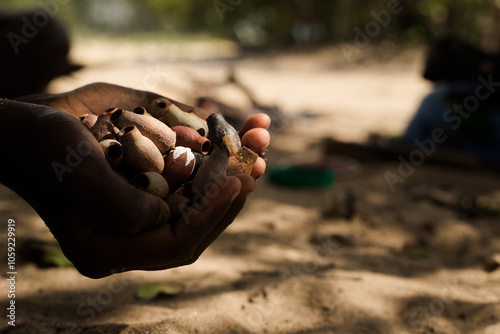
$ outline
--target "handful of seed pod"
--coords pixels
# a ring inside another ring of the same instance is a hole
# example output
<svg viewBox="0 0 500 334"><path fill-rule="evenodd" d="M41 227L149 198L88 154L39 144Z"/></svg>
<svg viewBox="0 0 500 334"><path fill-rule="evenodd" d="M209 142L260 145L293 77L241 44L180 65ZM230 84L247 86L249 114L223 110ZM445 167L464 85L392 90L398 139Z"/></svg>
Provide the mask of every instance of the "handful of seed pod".
<svg viewBox="0 0 500 334"><path fill-rule="evenodd" d="M226 122L221 114L211 114L206 121L191 113L184 112L166 98L158 98L146 108L138 107L131 111L115 108L110 109L99 116L88 114L79 119L90 131L100 144L105 157L113 169L137 187L163 199L168 203L173 220L180 217L183 209L200 199L213 183L223 176L241 174L250 174L258 155L242 145L238 133L230 124Z"/></svg>

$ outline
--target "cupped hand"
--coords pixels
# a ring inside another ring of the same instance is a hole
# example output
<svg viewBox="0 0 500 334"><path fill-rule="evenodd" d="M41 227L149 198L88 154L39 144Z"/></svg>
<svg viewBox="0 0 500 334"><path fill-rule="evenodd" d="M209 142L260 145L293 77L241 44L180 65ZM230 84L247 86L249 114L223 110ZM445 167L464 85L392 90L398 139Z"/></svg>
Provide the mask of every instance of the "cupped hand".
<svg viewBox="0 0 500 334"><path fill-rule="evenodd" d="M48 106L67 113L77 118L87 114L91 114L100 115L110 108L115 107L131 110L138 106L148 107L154 100L163 96L151 92L133 89L106 83L93 83L69 92L58 94L38 94L17 99L18 101L31 103ZM242 144L250 148L259 154L264 153L270 141L270 137L267 130L270 125L271 119L265 114L257 114L248 118L240 131L240 135L242 138ZM204 109L181 103L172 99L168 99L182 110L186 112L193 113L205 120L211 114ZM260 156L252 169L252 175L256 180L264 173L266 166L265 162Z"/></svg>
<svg viewBox="0 0 500 334"><path fill-rule="evenodd" d="M1 166L0 180L24 198L38 212L60 244L65 254L82 274L94 278L104 277L114 273L137 269L146 270L166 269L194 262L200 255L224 230L235 218L255 188L255 180L265 169L265 161L258 159L251 176L243 175L224 177L207 191L203 207L194 205L186 210L178 221L170 221L169 209L164 201L134 187L115 173L108 165L97 142L86 128L76 118L87 113L99 114L112 107L133 108L139 105L149 105L158 95L113 85L99 83L90 85L64 94L26 97L20 101L2 101L0 108L0 123L2 127L2 146L7 162ZM255 115L248 119L240 133L243 143L258 153L262 153L268 145L269 135L266 130L270 121L266 115ZM202 109L173 102L186 112L194 112L202 117L208 116Z"/></svg>

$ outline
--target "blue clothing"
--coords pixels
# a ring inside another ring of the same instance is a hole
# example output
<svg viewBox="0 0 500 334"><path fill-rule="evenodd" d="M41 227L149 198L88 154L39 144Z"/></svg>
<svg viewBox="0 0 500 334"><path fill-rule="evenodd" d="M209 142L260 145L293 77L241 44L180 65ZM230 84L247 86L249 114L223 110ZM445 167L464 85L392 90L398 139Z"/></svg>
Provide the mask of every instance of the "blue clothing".
<svg viewBox="0 0 500 334"><path fill-rule="evenodd" d="M448 138L442 147L458 149L481 159L489 161L500 162L500 103L496 104L486 100L480 100L475 96L478 83L470 82L457 82L453 83L436 85L435 90L425 97L405 133L403 139L407 145L415 146L415 140L431 139L433 130L440 128L446 132ZM468 106L465 101L479 101L475 109L473 105Z"/></svg>

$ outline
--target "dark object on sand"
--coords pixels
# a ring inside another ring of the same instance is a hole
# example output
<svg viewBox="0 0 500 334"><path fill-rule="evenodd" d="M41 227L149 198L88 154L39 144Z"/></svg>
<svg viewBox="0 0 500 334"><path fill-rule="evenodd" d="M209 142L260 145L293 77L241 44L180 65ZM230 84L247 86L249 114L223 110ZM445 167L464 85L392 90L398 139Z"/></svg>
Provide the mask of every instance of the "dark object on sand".
<svg viewBox="0 0 500 334"><path fill-rule="evenodd" d="M410 147L406 147L401 145L389 144L384 145L368 143L351 143L338 141L332 138L326 138L324 144L325 150L325 154L335 154L348 156L363 161L371 161L375 160L384 161L394 161L399 162L399 158L408 160L408 157L417 150ZM497 166L457 150L447 149L437 149L434 153L426 157L425 162L468 168L480 168L489 167L496 170Z"/></svg>
<svg viewBox="0 0 500 334"><path fill-rule="evenodd" d="M329 200L329 204L327 208L323 211L323 218L340 218L348 220L352 220L356 212L356 197L353 191L349 189L344 190L337 190L331 193Z"/></svg>
<svg viewBox="0 0 500 334"><path fill-rule="evenodd" d="M428 200L437 206L446 207L468 217L496 217L500 216L500 208L494 200L490 200L488 196L480 196L480 197L468 194L457 194L437 188L431 188L423 186L419 186L408 189L410 194L414 200Z"/></svg>
<svg viewBox="0 0 500 334"><path fill-rule="evenodd" d="M13 98L29 94L42 93L50 81L57 77L70 74L83 66L73 64L67 59L70 48L70 41L65 28L55 19L50 16L48 12L40 10L35 12L0 13L0 70L3 79L0 83L0 93L1 97Z"/></svg>

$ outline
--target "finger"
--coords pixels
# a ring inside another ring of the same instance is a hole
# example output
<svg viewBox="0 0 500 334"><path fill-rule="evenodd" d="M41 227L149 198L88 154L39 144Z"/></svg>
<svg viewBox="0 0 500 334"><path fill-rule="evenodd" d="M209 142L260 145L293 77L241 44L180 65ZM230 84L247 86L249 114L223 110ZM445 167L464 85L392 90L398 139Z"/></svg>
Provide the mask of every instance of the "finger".
<svg viewBox="0 0 500 334"><path fill-rule="evenodd" d="M228 208L223 217L218 219L218 223L214 227L199 243L194 252L194 255L187 259L176 264L176 266L188 265L194 262L213 241L217 239L224 230L232 223L243 207L247 199L252 195L255 190L255 182L249 175L237 175L236 177L241 181L241 189L229 208ZM151 267L147 270L156 270L167 269L163 266L156 267Z"/></svg>
<svg viewBox="0 0 500 334"><path fill-rule="evenodd" d="M260 128L253 128L245 133L241 139L242 145L247 147L256 153L262 155L267 149L269 145L270 141L270 135L268 131L264 129Z"/></svg>
<svg viewBox="0 0 500 334"><path fill-rule="evenodd" d="M238 177L227 177L217 184L212 185L207 192L207 196L201 202L201 206L194 206L185 210L183 217L173 224L135 235L130 238L124 247L125 257L128 261L125 265L127 270L136 269L148 269L153 270L169 268L194 262L199 255L197 251L201 242L216 228L241 191L242 183Z"/></svg>
<svg viewBox="0 0 500 334"><path fill-rule="evenodd" d="M259 157L253 167L251 172L251 176L256 180L260 178L265 172L266 168L266 163L264 159L260 157Z"/></svg>
<svg viewBox="0 0 500 334"><path fill-rule="evenodd" d="M217 239L224 230L232 223L243 207L247 199L254 193L255 189L255 182L253 178L247 175L237 175L236 177L241 181L241 187L239 193L233 201L231 207L229 208L224 216L218 223L215 227L203 240L198 246L196 252L195 257L199 257L202 253L213 241Z"/></svg>
<svg viewBox="0 0 500 334"><path fill-rule="evenodd" d="M241 138L242 137L243 137L245 133L251 129L256 128L268 129L271 123L271 119L268 115L263 113L259 113L250 117L246 120L239 133Z"/></svg>

